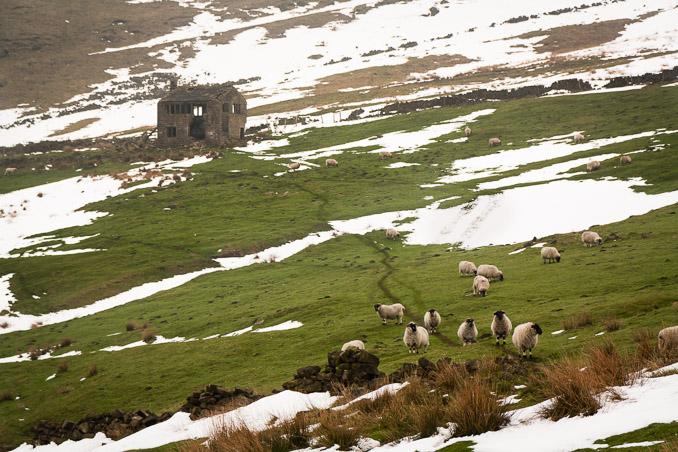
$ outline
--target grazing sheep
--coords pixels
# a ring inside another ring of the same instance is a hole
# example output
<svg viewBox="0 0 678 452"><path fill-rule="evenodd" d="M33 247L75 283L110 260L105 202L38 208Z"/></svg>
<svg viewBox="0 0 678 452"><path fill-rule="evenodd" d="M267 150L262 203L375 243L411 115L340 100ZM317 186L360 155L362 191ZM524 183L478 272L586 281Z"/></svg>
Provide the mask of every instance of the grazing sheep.
<svg viewBox="0 0 678 452"><path fill-rule="evenodd" d="M471 343L475 342L478 335L478 331L472 318L467 318L460 326L458 330L458 337L462 342L464 346Z"/></svg>
<svg viewBox="0 0 678 452"><path fill-rule="evenodd" d="M541 256L545 265L548 259L550 264L554 261L560 263L561 257L559 253L555 247L543 247L541 250Z"/></svg>
<svg viewBox="0 0 678 452"><path fill-rule="evenodd" d="M365 348L364 344L362 341L358 340L354 340L343 344L343 345L341 349L342 352L346 350L347 348L352 347L353 347L364 350Z"/></svg>
<svg viewBox="0 0 678 452"><path fill-rule="evenodd" d="M392 158L392 156L391 152L386 151L382 151L378 153L380 154L379 155L380 159Z"/></svg>
<svg viewBox="0 0 678 452"><path fill-rule="evenodd" d="M403 338L405 344L409 349L409 353L418 353L419 348L424 348L424 353L426 353L429 345L429 335L425 328L418 327L414 322L410 322L407 326Z"/></svg>
<svg viewBox="0 0 678 452"><path fill-rule="evenodd" d="M386 237L394 240L398 238L399 238L399 232L392 228L388 228L386 231Z"/></svg>
<svg viewBox="0 0 678 452"><path fill-rule="evenodd" d="M630 156L624 155L620 157L620 164L623 165L627 165L632 163L632 160Z"/></svg>
<svg viewBox="0 0 678 452"><path fill-rule="evenodd" d="M483 276L479 275L474 278L473 285L473 294L476 295L480 293L484 298L489 290L490 283L488 279Z"/></svg>
<svg viewBox="0 0 678 452"><path fill-rule="evenodd" d="M583 142L585 138L584 137L582 134L578 133L576 133L573 138L574 143Z"/></svg>
<svg viewBox="0 0 678 452"><path fill-rule="evenodd" d="M512 337L513 344L519 349L519 355L522 359L524 353L525 357L527 357L528 351L530 359L532 357L531 350L537 345L538 339L538 335L544 333L538 324L531 322L527 322L516 327Z"/></svg>
<svg viewBox="0 0 678 452"><path fill-rule="evenodd" d="M597 170L600 168L600 162L595 160L587 163L587 171L589 172Z"/></svg>
<svg viewBox="0 0 678 452"><path fill-rule="evenodd" d="M339 165L336 159L326 159L325 163L326 167L338 167Z"/></svg>
<svg viewBox="0 0 678 452"><path fill-rule="evenodd" d="M430 309L425 313L424 318L424 325L430 332L435 333L437 329L441 322L441 317L439 313L438 313L436 309Z"/></svg>
<svg viewBox="0 0 678 452"><path fill-rule="evenodd" d="M16 171L17 168L11 167L9 167L5 169L4 175L13 175Z"/></svg>
<svg viewBox="0 0 678 452"><path fill-rule="evenodd" d="M496 279L503 281L503 274L496 266L484 264L485 265L480 265L477 269L477 275L484 276L489 280Z"/></svg>
<svg viewBox="0 0 678 452"><path fill-rule="evenodd" d="M678 325L673 327L668 327L661 330L658 335L658 346L660 351L678 351Z"/></svg>
<svg viewBox="0 0 678 452"><path fill-rule="evenodd" d="M382 321L383 325L386 325L386 320L396 320L396 324L398 323L402 324L403 310L404 312L405 308L402 304L398 303L391 305L383 305L378 303L373 306L375 310L378 314Z"/></svg>
<svg viewBox="0 0 678 452"><path fill-rule="evenodd" d="M501 145L501 140L498 138L490 138L489 141L489 145L490 147L497 146Z"/></svg>
<svg viewBox="0 0 678 452"><path fill-rule="evenodd" d="M459 264L459 272L461 276L467 275L471 275L475 276L477 274L477 270L475 264L469 261L460 261Z"/></svg>
<svg viewBox="0 0 678 452"><path fill-rule="evenodd" d="M601 245L602 245L602 240L600 236L595 232L589 231L585 231L584 233L583 231L581 238L584 245L588 247L593 246L596 244Z"/></svg>
<svg viewBox="0 0 678 452"><path fill-rule="evenodd" d="M472 132L472 130L467 126L465 129L465 133L466 137L467 137L471 136Z"/></svg>
<svg viewBox="0 0 678 452"><path fill-rule="evenodd" d="M509 335L512 328L512 324L510 320L503 310L499 310L494 313L493 320L491 324L491 330L496 339L495 345L498 345L500 337L503 339L503 345L505 345L507 336Z"/></svg>
<svg viewBox="0 0 678 452"><path fill-rule="evenodd" d="M296 162L294 162L290 164L289 167L291 170L295 170L299 168L300 168L300 163Z"/></svg>

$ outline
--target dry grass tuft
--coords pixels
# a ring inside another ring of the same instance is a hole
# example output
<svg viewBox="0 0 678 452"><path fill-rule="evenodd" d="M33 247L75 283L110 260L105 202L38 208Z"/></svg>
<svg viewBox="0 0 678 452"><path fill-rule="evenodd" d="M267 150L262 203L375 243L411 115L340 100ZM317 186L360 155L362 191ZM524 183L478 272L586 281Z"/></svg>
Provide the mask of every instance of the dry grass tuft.
<svg viewBox="0 0 678 452"><path fill-rule="evenodd" d="M98 369L96 364L95 364L88 367L87 378L92 377L98 374Z"/></svg>
<svg viewBox="0 0 678 452"><path fill-rule="evenodd" d="M362 433L362 423L355 417L349 417L341 413L334 410L326 410L319 413L318 418L319 424L314 432L317 436L318 440L318 444L327 447L331 447L336 444L340 450L347 450L356 444Z"/></svg>
<svg viewBox="0 0 678 452"><path fill-rule="evenodd" d="M546 407L541 412L542 416L555 421L565 417L570 417L580 415L588 416L594 414L601 408L597 396L603 386L598 374L586 368L582 369L581 365L566 357L562 362L544 368L544 374L542 384L542 393L548 398L553 398L553 403Z"/></svg>
<svg viewBox="0 0 678 452"><path fill-rule="evenodd" d="M611 332L619 330L624 324L623 320L613 315L609 315L604 318L602 322L607 332Z"/></svg>
<svg viewBox="0 0 678 452"><path fill-rule="evenodd" d="M509 423L510 419L507 406L501 405L495 387L478 377L460 378L456 391L452 394L446 408L449 420L455 424L453 435L457 437L481 434L488 431L495 431Z"/></svg>
<svg viewBox="0 0 678 452"><path fill-rule="evenodd" d="M13 400L14 398L13 394L10 390L0 391L0 402L4 401Z"/></svg>
<svg viewBox="0 0 678 452"><path fill-rule="evenodd" d="M593 325L594 321L592 316L589 311L584 311L581 313L566 319L563 319L562 324L564 330L568 330L585 326Z"/></svg>
<svg viewBox="0 0 678 452"><path fill-rule="evenodd" d="M126 331L141 330L146 329L150 326L148 322L137 323L133 321L128 321L125 327Z"/></svg>
<svg viewBox="0 0 678 452"><path fill-rule="evenodd" d="M142 331L142 340L147 343L154 341L156 339L156 335L154 331L149 329L146 329Z"/></svg>
<svg viewBox="0 0 678 452"><path fill-rule="evenodd" d="M68 338L65 338L61 340L58 345L59 348L63 348L71 345L72 343L72 339Z"/></svg>
<svg viewBox="0 0 678 452"><path fill-rule="evenodd" d="M62 386L57 389L57 393L62 394L66 394L73 391L75 388L72 386Z"/></svg>
<svg viewBox="0 0 678 452"><path fill-rule="evenodd" d="M457 388L457 386L462 379L467 376L466 369L460 365L455 363L441 363L441 364L436 372L435 379L435 385L438 391L442 393L453 393Z"/></svg>
<svg viewBox="0 0 678 452"><path fill-rule="evenodd" d="M602 344L590 345L588 349L588 360L587 367L599 377L602 385L606 387L615 386L620 386L633 383L635 379L635 366L629 358L622 355L616 346L613 342L607 342Z"/></svg>
<svg viewBox="0 0 678 452"><path fill-rule="evenodd" d="M652 368L662 367L664 359L658 348L657 337L657 332L652 332L646 329L640 329L632 332L632 339L636 345L636 356L641 365Z"/></svg>
<svg viewBox="0 0 678 452"><path fill-rule="evenodd" d="M5 329L9 327L9 323L5 321L4 320L1 324L0 322L0 328Z"/></svg>
<svg viewBox="0 0 678 452"><path fill-rule="evenodd" d="M59 374L67 371L68 370L68 366L66 361L62 361L58 364L56 373Z"/></svg>

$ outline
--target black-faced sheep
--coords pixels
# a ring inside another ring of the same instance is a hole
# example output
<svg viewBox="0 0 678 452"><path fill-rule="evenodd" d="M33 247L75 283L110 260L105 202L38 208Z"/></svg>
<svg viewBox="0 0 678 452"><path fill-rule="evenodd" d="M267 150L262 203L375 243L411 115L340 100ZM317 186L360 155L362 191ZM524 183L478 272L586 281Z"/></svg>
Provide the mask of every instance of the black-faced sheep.
<svg viewBox="0 0 678 452"><path fill-rule="evenodd" d="M472 130L467 126L465 129L465 133L466 137L467 137L471 136L472 132Z"/></svg>
<svg viewBox="0 0 678 452"><path fill-rule="evenodd" d="M502 338L504 346L506 343L506 339L510 333L512 328L512 324L510 320L503 310L499 310L494 312L494 316L491 325L491 330L496 339L496 345L500 344L499 343L499 339Z"/></svg>
<svg viewBox="0 0 678 452"><path fill-rule="evenodd" d="M490 147L497 146L501 145L501 140L498 138L490 138L489 141L489 145Z"/></svg>
<svg viewBox="0 0 678 452"><path fill-rule="evenodd" d="M474 278L473 285L473 294L476 295L480 293L484 298L489 290L490 284L489 280L483 276L479 275Z"/></svg>
<svg viewBox="0 0 678 452"><path fill-rule="evenodd" d="M624 155L620 157L620 164L623 165L627 165L632 163L632 160L630 156Z"/></svg>
<svg viewBox="0 0 678 452"><path fill-rule="evenodd" d="M513 344L519 349L519 355L522 359L524 353L525 357L529 354L530 359L532 357L531 350L537 345L538 339L538 335L544 333L538 324L531 322L527 322L516 327L512 337Z"/></svg>
<svg viewBox="0 0 678 452"><path fill-rule="evenodd" d="M593 161L588 162L586 167L588 172L594 171L599 169L600 167L600 162L595 160Z"/></svg>
<svg viewBox="0 0 678 452"><path fill-rule="evenodd" d="M392 158L392 156L391 152L385 151L380 151L379 154L380 159Z"/></svg>
<svg viewBox="0 0 678 452"><path fill-rule="evenodd" d="M555 247L543 247L541 250L541 257L543 260L544 264L546 264L548 259L550 264L554 261L560 263L561 257L559 253Z"/></svg>
<svg viewBox="0 0 678 452"><path fill-rule="evenodd" d="M660 351L678 351L678 326L674 326L672 327L668 327L661 330L658 335L658 346Z"/></svg>
<svg viewBox="0 0 678 452"><path fill-rule="evenodd" d="M459 272L461 276L470 275L471 275L475 276L477 273L477 269L474 263L473 263L469 261L460 261L459 264Z"/></svg>
<svg viewBox="0 0 678 452"><path fill-rule="evenodd" d="M339 165L338 161L334 159L326 159L325 163L326 167L338 167Z"/></svg>
<svg viewBox="0 0 678 452"><path fill-rule="evenodd" d="M359 340L354 340L343 344L343 345L341 349L342 352L346 350L347 348L352 347L356 347L356 348L364 350L365 346L363 342Z"/></svg>
<svg viewBox="0 0 678 452"><path fill-rule="evenodd" d="M583 231L581 238L584 245L584 246L591 247L589 246L594 246L595 244L602 245L602 240L600 236L595 232L589 231L585 231L584 233Z"/></svg>
<svg viewBox="0 0 678 452"><path fill-rule="evenodd" d="M425 328L418 327L414 322L410 322L406 327L403 339L404 343L408 348L410 353L418 353L419 348L424 348L424 352L426 353L429 345L429 335Z"/></svg>
<svg viewBox="0 0 678 452"><path fill-rule="evenodd" d="M494 279L498 279L502 282L504 279L503 274L496 266L492 265L485 264L479 266L477 270L477 275L484 276L490 280Z"/></svg>
<svg viewBox="0 0 678 452"><path fill-rule="evenodd" d="M576 133L573 138L573 141L576 143L583 142L585 138L582 134L578 133Z"/></svg>
<svg viewBox="0 0 678 452"><path fill-rule="evenodd" d="M458 337L462 342L464 346L471 343L475 342L478 335L478 331L472 318L467 318L460 326L458 330Z"/></svg>
<svg viewBox="0 0 678 452"><path fill-rule="evenodd" d="M391 305L385 305L377 303L373 305L374 309L382 320L383 325L386 325L386 320L396 320L396 324L398 323L402 324L403 310L404 312L405 308L402 304L398 303Z"/></svg>
<svg viewBox="0 0 678 452"><path fill-rule="evenodd" d="M437 327L441 324L441 317L439 313L438 313L436 309L430 309L425 313L424 318L424 325L429 331L433 333L437 331Z"/></svg>
<svg viewBox="0 0 678 452"><path fill-rule="evenodd" d="M388 228L386 231L386 237L394 240L398 238L399 238L399 232L393 228Z"/></svg>

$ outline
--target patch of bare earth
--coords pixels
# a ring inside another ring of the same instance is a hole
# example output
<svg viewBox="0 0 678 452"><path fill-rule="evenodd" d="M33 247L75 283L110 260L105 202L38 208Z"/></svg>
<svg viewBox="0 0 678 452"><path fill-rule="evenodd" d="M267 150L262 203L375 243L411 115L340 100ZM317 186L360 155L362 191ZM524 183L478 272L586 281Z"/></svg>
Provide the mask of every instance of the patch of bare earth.
<svg viewBox="0 0 678 452"><path fill-rule="evenodd" d="M549 52L553 54L559 54L596 47L614 40L619 36L626 26L637 21L630 19L620 19L581 25L574 25L554 28L549 30L529 32L517 37L526 39L538 36L549 35L535 44L535 50L539 53L544 53Z"/></svg>
<svg viewBox="0 0 678 452"><path fill-rule="evenodd" d="M49 137L53 137L58 136L76 131L84 128L93 123L98 121L100 118L87 118L70 124L66 127L49 135Z"/></svg>

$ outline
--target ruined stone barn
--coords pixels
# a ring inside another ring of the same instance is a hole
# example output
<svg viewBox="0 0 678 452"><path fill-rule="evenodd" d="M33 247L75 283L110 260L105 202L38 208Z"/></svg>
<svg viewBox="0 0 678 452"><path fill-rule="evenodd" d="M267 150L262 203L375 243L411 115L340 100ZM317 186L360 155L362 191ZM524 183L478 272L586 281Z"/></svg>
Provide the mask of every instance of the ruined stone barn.
<svg viewBox="0 0 678 452"><path fill-rule="evenodd" d="M231 145L240 143L244 138L247 113L246 99L231 85L214 85L209 86L182 87L171 89L167 95L159 101L157 113L157 143L162 146L182 146L203 143L209 145Z"/></svg>

